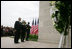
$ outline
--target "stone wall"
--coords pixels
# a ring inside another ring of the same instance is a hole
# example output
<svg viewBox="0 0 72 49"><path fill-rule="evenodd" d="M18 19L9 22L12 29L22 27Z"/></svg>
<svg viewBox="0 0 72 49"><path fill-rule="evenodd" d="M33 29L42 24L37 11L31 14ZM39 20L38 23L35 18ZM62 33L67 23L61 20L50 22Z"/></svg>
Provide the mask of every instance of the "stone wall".
<svg viewBox="0 0 72 49"><path fill-rule="evenodd" d="M50 6L48 1L40 1L39 6L39 32L38 37L39 35L38 41L41 42L50 43L54 43L59 44L60 36L60 35L56 30L53 25L53 22L50 15Z"/></svg>

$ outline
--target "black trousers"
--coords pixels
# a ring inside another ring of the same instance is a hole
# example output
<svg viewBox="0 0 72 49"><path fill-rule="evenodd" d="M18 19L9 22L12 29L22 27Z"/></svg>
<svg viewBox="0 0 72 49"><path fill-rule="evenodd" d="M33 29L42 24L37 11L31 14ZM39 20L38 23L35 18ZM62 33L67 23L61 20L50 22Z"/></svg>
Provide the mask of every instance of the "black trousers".
<svg viewBox="0 0 72 49"><path fill-rule="evenodd" d="M27 39L28 41L29 37L30 31L27 31L26 41Z"/></svg>
<svg viewBox="0 0 72 49"><path fill-rule="evenodd" d="M21 42L24 42L26 32L22 32L21 35Z"/></svg>
<svg viewBox="0 0 72 49"><path fill-rule="evenodd" d="M16 30L14 40L15 43L17 43L20 37L20 30Z"/></svg>

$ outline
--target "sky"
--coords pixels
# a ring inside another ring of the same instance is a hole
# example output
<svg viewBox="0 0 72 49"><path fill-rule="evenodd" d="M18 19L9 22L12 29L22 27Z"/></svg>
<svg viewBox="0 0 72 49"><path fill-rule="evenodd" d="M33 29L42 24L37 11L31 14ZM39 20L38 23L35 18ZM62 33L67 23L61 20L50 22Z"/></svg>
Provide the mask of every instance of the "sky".
<svg viewBox="0 0 72 49"><path fill-rule="evenodd" d="M13 27L14 29L14 25L15 21L17 21L20 16L22 19L23 20L27 21L25 22L30 22L30 27L32 24L32 20L36 18L37 20L39 17L39 1L1 1L1 25L6 26Z"/></svg>

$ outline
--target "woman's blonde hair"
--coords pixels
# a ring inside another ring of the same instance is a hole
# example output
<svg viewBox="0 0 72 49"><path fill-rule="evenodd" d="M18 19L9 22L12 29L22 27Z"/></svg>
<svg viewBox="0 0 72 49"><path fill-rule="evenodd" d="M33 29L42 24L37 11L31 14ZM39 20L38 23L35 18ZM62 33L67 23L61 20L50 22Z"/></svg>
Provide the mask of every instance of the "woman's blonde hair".
<svg viewBox="0 0 72 49"><path fill-rule="evenodd" d="M24 25L27 23L23 20L22 23Z"/></svg>

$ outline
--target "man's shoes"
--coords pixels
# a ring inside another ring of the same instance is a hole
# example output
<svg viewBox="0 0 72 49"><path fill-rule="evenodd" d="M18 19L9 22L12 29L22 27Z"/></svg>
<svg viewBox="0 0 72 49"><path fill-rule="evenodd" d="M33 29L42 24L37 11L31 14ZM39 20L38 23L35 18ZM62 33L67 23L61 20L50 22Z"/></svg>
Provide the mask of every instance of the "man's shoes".
<svg viewBox="0 0 72 49"><path fill-rule="evenodd" d="M25 41L20 41L23 42Z"/></svg>
<svg viewBox="0 0 72 49"><path fill-rule="evenodd" d="M25 40L28 41L30 40Z"/></svg>
<svg viewBox="0 0 72 49"><path fill-rule="evenodd" d="M13 43L18 44L20 42L15 42Z"/></svg>

